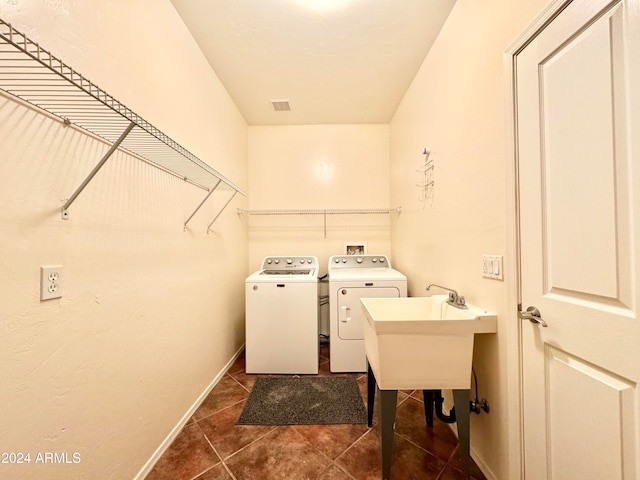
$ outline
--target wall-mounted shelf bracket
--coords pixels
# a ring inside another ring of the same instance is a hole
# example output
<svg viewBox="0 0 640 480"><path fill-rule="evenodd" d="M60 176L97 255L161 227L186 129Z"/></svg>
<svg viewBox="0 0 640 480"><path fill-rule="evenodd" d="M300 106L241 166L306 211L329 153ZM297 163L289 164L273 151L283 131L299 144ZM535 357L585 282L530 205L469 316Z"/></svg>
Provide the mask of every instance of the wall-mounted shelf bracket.
<svg viewBox="0 0 640 480"><path fill-rule="evenodd" d="M212 225L213 225L220 215L233 199L237 193L238 192L234 190L231 196L230 197L224 205L219 211L215 217L209 225L208 224L207 231L207 235L210 231L210 229Z"/></svg>
<svg viewBox="0 0 640 480"><path fill-rule="evenodd" d="M75 200L111 156L116 150L135 126L135 123L131 122L117 140L113 143L109 149L99 162L81 184L74 192L62 207L62 219L67 220L69 216L68 208Z"/></svg>
<svg viewBox="0 0 640 480"><path fill-rule="evenodd" d="M215 185L210 189L208 193L198 206L188 218L184 223L183 230L184 231L186 231L187 225L187 224L203 205L213 193L220 184L221 180L219 179Z"/></svg>

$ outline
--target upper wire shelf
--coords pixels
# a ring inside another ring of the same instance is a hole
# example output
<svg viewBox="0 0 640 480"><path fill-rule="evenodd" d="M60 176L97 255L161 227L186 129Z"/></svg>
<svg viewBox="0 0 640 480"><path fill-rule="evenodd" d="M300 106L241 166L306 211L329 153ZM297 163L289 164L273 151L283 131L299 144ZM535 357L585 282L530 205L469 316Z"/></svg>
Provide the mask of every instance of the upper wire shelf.
<svg viewBox="0 0 640 480"><path fill-rule="evenodd" d="M197 186L209 191L219 186L244 194L243 190L233 182L204 162L89 80L6 22L0 19L0 89L63 120L65 124L73 124L113 144L118 142L118 147L140 158L172 173ZM122 138L123 132L128 129L127 134Z"/></svg>
<svg viewBox="0 0 640 480"><path fill-rule="evenodd" d="M238 209L238 214L249 215L334 215L356 215L379 214L386 214L401 213L401 207L397 207L395 208L379 208L357 209L278 209L250 210Z"/></svg>
<svg viewBox="0 0 640 480"><path fill-rule="evenodd" d="M252 210L237 209L238 215L255 216L296 216L300 215L305 216L311 215L312 216L321 215L323 218L323 228L324 238L327 238L327 217L335 215L389 215L401 213L401 207L393 208L374 208L352 209L274 209Z"/></svg>

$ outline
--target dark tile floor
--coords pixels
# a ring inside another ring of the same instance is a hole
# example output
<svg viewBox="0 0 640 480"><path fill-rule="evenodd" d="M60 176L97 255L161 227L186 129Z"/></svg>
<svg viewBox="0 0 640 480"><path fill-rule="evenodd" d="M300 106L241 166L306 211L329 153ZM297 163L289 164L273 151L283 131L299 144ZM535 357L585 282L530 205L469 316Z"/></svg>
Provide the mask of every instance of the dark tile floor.
<svg viewBox="0 0 640 480"><path fill-rule="evenodd" d="M146 478L150 480L375 480L381 479L381 461L379 433L375 423L373 429L363 425L248 426L235 425L257 375L246 375L242 354L198 409ZM449 480L462 478L456 438L449 426L435 419L433 428L426 427L421 391L405 391L398 394L392 477L399 480ZM322 345L320 352L320 376L330 375L328 345ZM357 374L357 378L364 400L366 396L366 374ZM486 478L472 461L472 478L482 480Z"/></svg>

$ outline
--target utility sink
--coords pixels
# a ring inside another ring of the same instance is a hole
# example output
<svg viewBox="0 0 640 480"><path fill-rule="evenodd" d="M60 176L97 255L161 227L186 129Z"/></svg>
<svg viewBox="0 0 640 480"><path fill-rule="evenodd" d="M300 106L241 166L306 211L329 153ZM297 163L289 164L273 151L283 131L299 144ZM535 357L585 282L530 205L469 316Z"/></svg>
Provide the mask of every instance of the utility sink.
<svg viewBox="0 0 640 480"><path fill-rule="evenodd" d="M470 389L474 338L475 334L495 333L497 329L497 316L471 304L464 309L455 307L447 303L448 295L435 295L430 297L377 298L362 298L361 302L367 321L363 324L366 355L381 390L422 389Z"/></svg>

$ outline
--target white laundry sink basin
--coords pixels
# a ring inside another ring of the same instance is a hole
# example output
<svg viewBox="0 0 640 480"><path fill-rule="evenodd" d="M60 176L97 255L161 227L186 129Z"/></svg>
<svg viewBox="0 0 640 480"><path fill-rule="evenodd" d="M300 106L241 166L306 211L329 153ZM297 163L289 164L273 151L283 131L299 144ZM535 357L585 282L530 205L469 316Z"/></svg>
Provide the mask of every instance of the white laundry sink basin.
<svg viewBox="0 0 640 480"><path fill-rule="evenodd" d="M362 298L361 302L367 320L363 326L367 357L380 389L388 390L411 389L470 389L474 336L481 333L495 333L497 328L497 316L471 304L465 309L460 309L446 303L448 295L435 295L430 297L381 298Z"/></svg>

